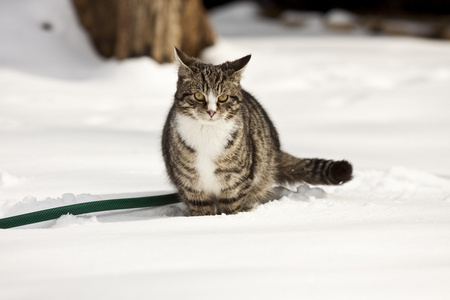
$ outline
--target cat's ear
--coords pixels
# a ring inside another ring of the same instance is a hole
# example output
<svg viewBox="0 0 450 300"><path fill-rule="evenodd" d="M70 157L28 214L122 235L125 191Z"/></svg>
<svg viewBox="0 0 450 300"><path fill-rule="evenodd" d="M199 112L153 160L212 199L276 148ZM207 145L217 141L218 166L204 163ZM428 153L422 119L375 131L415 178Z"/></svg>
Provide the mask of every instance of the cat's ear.
<svg viewBox="0 0 450 300"><path fill-rule="evenodd" d="M183 52L175 47L174 48L174 56L176 61L182 66L186 68L190 69L189 65L192 63L193 59Z"/></svg>
<svg viewBox="0 0 450 300"><path fill-rule="evenodd" d="M230 70L232 70L233 74L240 75L244 70L250 60L251 56L252 55L248 55L246 56L241 58L227 63Z"/></svg>

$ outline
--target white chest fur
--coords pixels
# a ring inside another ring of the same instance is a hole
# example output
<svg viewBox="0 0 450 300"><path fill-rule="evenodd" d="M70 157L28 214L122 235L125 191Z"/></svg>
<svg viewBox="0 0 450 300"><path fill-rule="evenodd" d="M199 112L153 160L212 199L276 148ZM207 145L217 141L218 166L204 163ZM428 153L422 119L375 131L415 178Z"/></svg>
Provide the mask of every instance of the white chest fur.
<svg viewBox="0 0 450 300"><path fill-rule="evenodd" d="M231 137L231 135L235 129L235 123L222 120L209 124L198 121L186 116L178 115L176 121L178 132L188 146L196 150L197 155L196 162L196 169L199 175L198 189L210 194L219 195L221 188L220 182L215 174L216 166L214 160L220 156Z"/></svg>

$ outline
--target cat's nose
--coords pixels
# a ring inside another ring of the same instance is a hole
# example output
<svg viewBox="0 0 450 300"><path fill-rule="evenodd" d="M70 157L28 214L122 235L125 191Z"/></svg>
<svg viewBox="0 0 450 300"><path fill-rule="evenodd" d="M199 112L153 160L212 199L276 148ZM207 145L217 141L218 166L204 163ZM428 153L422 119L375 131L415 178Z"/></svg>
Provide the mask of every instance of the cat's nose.
<svg viewBox="0 0 450 300"><path fill-rule="evenodd" d="M208 110L208 113L212 119L213 115L214 117L215 111L214 110Z"/></svg>

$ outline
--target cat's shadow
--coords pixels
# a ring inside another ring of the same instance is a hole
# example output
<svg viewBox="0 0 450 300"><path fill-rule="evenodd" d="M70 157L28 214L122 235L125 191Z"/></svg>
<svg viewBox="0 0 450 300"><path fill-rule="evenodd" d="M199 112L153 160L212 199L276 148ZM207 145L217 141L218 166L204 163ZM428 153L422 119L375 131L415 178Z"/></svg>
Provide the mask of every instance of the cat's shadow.
<svg viewBox="0 0 450 300"><path fill-rule="evenodd" d="M96 216L99 222L119 222L157 219L167 217L185 217L190 215L187 207L183 202L174 204L157 207L137 209L114 211L106 212L97 214ZM284 197L299 201L309 201L312 197L317 199L326 197L326 193L322 188L316 187L312 187L307 184L301 184L292 190L285 187L278 186L274 187L273 193L267 200L262 203L262 205L269 202L282 199Z"/></svg>

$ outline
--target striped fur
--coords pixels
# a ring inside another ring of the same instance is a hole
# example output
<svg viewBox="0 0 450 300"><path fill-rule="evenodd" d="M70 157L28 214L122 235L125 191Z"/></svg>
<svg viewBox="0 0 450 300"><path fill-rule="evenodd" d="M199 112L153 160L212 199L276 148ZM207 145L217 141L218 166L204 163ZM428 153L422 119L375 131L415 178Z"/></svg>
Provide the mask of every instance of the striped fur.
<svg viewBox="0 0 450 300"><path fill-rule="evenodd" d="M280 143L275 127L264 110L254 97L240 87L241 73L251 56L219 65L206 64L187 56L177 49L175 55L180 64L178 80L174 103L169 113L164 127L162 139L162 151L169 178L177 188L182 201L188 205L191 215L231 214L252 209L256 205L266 200L272 192L273 184L304 182L312 184L340 184L351 179L352 167L348 162L317 159L303 159L297 158L280 150ZM227 95L227 101L219 101L219 95Z"/></svg>

